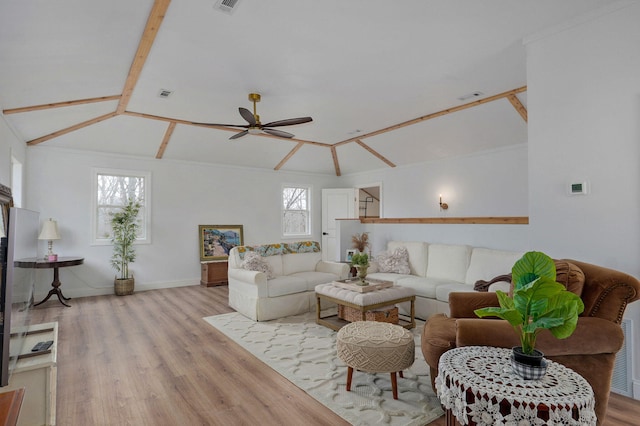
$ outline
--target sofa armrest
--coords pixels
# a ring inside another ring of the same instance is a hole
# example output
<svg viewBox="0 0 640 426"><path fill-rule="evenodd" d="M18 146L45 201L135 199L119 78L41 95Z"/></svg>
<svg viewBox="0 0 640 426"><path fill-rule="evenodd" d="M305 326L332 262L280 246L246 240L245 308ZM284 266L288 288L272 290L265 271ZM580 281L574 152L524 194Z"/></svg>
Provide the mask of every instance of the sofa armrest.
<svg viewBox="0 0 640 426"><path fill-rule="evenodd" d="M264 272L254 271L237 268L228 268L228 286L230 290L233 289L242 293L250 294L254 297L264 298L267 297L267 276Z"/></svg>
<svg viewBox="0 0 640 426"><path fill-rule="evenodd" d="M325 261L319 261L316 265L316 271L319 272L331 273L337 275L340 279L344 279L348 278L350 269L350 265L346 263L335 262Z"/></svg>
<svg viewBox="0 0 640 426"><path fill-rule="evenodd" d="M467 292L453 292L449 294L449 298L450 318L478 318L474 311L477 309L488 307L495 307L499 306L498 299L496 293L490 292L482 292L471 291Z"/></svg>
<svg viewBox="0 0 640 426"><path fill-rule="evenodd" d="M557 339L547 330L542 330L537 337L536 348L543 352L545 356L588 355L614 353L619 351L624 341L624 335L619 324L596 317L579 317L576 329L572 335L565 339ZM492 319L476 319L465 318L456 320L456 347L477 345L509 348L520 345L520 341L513 327L506 320Z"/></svg>

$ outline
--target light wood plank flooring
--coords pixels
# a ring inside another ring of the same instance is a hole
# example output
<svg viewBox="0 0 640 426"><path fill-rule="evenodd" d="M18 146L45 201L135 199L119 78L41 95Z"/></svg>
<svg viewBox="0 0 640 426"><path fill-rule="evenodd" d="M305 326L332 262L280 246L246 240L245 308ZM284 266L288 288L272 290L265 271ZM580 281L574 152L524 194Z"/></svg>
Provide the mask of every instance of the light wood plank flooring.
<svg viewBox="0 0 640 426"><path fill-rule="evenodd" d="M59 321L58 361L57 425L154 425L349 425L345 421L202 320L203 317L232 311L227 304L227 286L205 288L193 286L142 292L129 296L99 296L69 300L72 307L66 308L53 299L33 310L32 323ZM640 402L612 393L606 426L633 425L640 416ZM443 417L430 424L439 426L445 424Z"/></svg>

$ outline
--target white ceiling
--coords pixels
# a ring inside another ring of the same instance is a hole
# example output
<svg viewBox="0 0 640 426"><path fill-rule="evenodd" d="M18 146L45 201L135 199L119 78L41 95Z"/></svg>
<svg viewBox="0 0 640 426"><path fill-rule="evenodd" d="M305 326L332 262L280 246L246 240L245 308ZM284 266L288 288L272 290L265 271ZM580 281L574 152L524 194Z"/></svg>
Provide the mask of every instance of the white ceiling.
<svg viewBox="0 0 640 426"><path fill-rule="evenodd" d="M263 122L310 115L314 122L280 129L294 133L297 141L249 135L229 142L234 132L177 123L161 158L274 169L336 174L338 168L342 174L405 165L528 142L525 122L506 98L371 137L363 137L362 142L388 161L373 155L355 141L335 146L337 167L333 160L331 145L387 127L476 100L459 101L459 97L479 90L485 94L480 99L526 86L525 48L521 40L529 35L607 7L616 0L407 0L400 2L373 0L239 0L232 15L214 9L215 0L172 0L125 108L129 112L164 117L160 120L120 114L53 138L47 135L116 111L117 100L14 113L8 109L121 95L154 4L153 0L3 0L0 4L0 106L8 123L25 142L45 137L44 145L155 158L172 120L244 124L237 108L252 108L247 93L259 92L263 100L256 106ZM317 142L328 146L304 143L287 161L283 162L299 140ZM168 99L157 96L161 88L174 91ZM526 107L526 91L517 96Z"/></svg>

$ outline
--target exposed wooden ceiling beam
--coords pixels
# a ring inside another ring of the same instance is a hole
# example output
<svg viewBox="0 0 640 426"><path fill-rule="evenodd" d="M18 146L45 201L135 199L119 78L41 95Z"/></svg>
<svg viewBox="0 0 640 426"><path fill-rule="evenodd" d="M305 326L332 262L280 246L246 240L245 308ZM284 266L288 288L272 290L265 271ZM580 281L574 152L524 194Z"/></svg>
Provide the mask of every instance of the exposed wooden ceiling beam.
<svg viewBox="0 0 640 426"><path fill-rule="evenodd" d="M373 149L359 139L356 139L355 142L369 152L391 167L396 167L396 165Z"/></svg>
<svg viewBox="0 0 640 426"><path fill-rule="evenodd" d="M168 127L161 144L156 155L156 159L161 159L163 156L170 139L173 132L176 126L176 122L171 122Z"/></svg>
<svg viewBox="0 0 640 426"><path fill-rule="evenodd" d="M36 145L49 140L63 135L82 128L89 126L116 116L117 114L116 112L112 112L83 122L49 134L33 140L27 142L27 145L30 146Z"/></svg>
<svg viewBox="0 0 640 426"><path fill-rule="evenodd" d="M341 176L341 172L339 164L339 162L335 146L332 146L331 148L331 152L334 165L336 173L336 176Z"/></svg>
<svg viewBox="0 0 640 426"><path fill-rule="evenodd" d="M334 146L337 146L359 140L375 136L428 120L477 106L513 95L527 90L526 86L524 86L519 88L465 104L450 108L426 115L375 131L339 142Z"/></svg>
<svg viewBox="0 0 640 426"><path fill-rule="evenodd" d="M304 142L299 142L273 169L277 171L304 145Z"/></svg>
<svg viewBox="0 0 640 426"><path fill-rule="evenodd" d="M153 7L149 16L136 53L124 86L122 95L116 111L119 115L125 112L141 72L147 59L156 36L171 1L172 0L155 0Z"/></svg>
<svg viewBox="0 0 640 426"><path fill-rule="evenodd" d="M64 107L93 103L111 101L119 100L121 97L121 95L114 95L112 96L108 96L84 99L80 100L68 101L23 107L18 108L4 109L2 113L6 115L11 114L28 112L55 108Z"/></svg>
<svg viewBox="0 0 640 426"><path fill-rule="evenodd" d="M507 96L507 98L510 102L512 105L521 116L525 122L528 122L528 114L527 110L516 95L512 93L512 95Z"/></svg>

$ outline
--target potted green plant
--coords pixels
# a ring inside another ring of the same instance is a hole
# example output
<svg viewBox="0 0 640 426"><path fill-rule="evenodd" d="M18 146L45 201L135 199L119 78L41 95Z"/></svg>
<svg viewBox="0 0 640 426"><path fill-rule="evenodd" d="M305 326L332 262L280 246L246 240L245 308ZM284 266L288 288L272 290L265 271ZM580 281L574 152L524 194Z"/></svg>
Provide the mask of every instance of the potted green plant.
<svg viewBox="0 0 640 426"><path fill-rule="evenodd" d="M584 305L580 297L574 293L566 290L564 286L556 281L556 272L554 260L542 252L531 251L526 253L514 265L512 269L513 293L512 297L501 291L496 291L500 307L490 307L479 309L474 311L479 317L496 316L509 322L519 336L521 346L513 348L514 356L517 362L538 366L543 364L543 353L535 348L536 338L541 330L548 329L556 338L561 339L569 337L575 330L579 314L583 312ZM525 354L525 360L519 355Z"/></svg>
<svg viewBox="0 0 640 426"><path fill-rule="evenodd" d="M357 275L360 280L359 285L365 285L369 284L365 280L369 265L369 261L368 254L359 252L352 255L351 261L351 265L355 267L357 271Z"/></svg>
<svg viewBox="0 0 640 426"><path fill-rule="evenodd" d="M132 294L134 290L134 279L133 274L129 275L129 263L134 262L136 257L134 245L139 227L137 217L141 207L139 202L129 201L121 210L111 214L111 225L112 229L111 240L113 244L113 253L111 259L111 264L119 273L119 277L116 276L114 282L114 290L116 295L125 295Z"/></svg>

